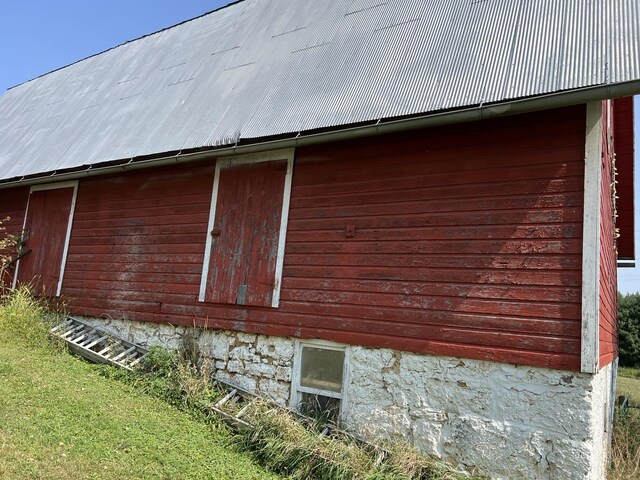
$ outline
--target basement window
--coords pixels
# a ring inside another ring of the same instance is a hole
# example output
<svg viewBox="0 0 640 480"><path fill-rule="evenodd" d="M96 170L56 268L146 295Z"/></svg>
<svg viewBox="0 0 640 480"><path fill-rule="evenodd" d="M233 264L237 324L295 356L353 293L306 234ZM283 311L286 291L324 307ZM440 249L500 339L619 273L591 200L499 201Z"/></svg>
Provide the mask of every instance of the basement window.
<svg viewBox="0 0 640 480"><path fill-rule="evenodd" d="M338 422L344 406L344 387L347 376L347 352L346 347L326 342L299 342L296 355L293 404L302 414L317 418L323 418L330 421Z"/></svg>

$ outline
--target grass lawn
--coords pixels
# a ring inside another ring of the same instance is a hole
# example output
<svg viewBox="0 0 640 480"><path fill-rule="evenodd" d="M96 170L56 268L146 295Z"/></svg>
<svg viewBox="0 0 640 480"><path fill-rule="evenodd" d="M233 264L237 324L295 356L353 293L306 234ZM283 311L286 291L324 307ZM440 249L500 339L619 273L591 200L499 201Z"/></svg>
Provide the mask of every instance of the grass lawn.
<svg viewBox="0 0 640 480"><path fill-rule="evenodd" d="M231 444L231 436L225 429L197 421L160 400L137 393L125 384L97 375L93 366L75 357L46 350L30 348L7 336L0 329L0 479L111 479L115 478L216 479L261 479L278 478L258 467L246 454L236 451Z"/></svg>
<svg viewBox="0 0 640 480"><path fill-rule="evenodd" d="M620 368L617 381L617 394L628 396L631 404L640 406L640 369Z"/></svg>

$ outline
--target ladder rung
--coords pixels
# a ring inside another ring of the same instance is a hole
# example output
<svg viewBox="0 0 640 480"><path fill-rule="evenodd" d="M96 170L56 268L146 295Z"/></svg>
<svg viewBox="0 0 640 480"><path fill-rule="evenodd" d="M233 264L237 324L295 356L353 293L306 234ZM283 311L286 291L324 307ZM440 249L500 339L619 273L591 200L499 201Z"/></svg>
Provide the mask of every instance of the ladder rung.
<svg viewBox="0 0 640 480"><path fill-rule="evenodd" d="M135 350L136 347L134 346L122 352L118 355L110 360L114 361L117 361L129 353Z"/></svg>
<svg viewBox="0 0 640 480"><path fill-rule="evenodd" d="M70 325L74 322L71 322L73 321L68 319L54 327L50 330L50 333L54 333L58 331L59 329L68 327Z"/></svg>
<svg viewBox="0 0 640 480"><path fill-rule="evenodd" d="M239 418L249 409L250 405L248 402L235 416L237 418Z"/></svg>
<svg viewBox="0 0 640 480"><path fill-rule="evenodd" d="M106 335L94 340L87 344L82 347L89 349L102 341L107 339L109 337Z"/></svg>
<svg viewBox="0 0 640 480"><path fill-rule="evenodd" d="M95 337L94 332L91 332L91 334L87 335L85 339L84 339L80 342L76 343L79 345L77 346L83 347L87 344L91 342Z"/></svg>
<svg viewBox="0 0 640 480"><path fill-rule="evenodd" d="M112 349L113 345L110 345L108 346L102 350L98 352L97 351L98 355L100 355L104 356L104 354L108 352Z"/></svg>
<svg viewBox="0 0 640 480"><path fill-rule="evenodd" d="M133 361L129 366L132 367L136 365L142 361L147 355L148 354L143 354Z"/></svg>
<svg viewBox="0 0 640 480"><path fill-rule="evenodd" d="M229 393L215 404L216 408L222 406L235 396L236 396L237 392L237 390L236 389L232 389Z"/></svg>
<svg viewBox="0 0 640 480"><path fill-rule="evenodd" d="M71 342L76 344L79 345L82 340L86 340L87 336L87 333L83 333L78 336L78 337L71 339L70 340Z"/></svg>
<svg viewBox="0 0 640 480"><path fill-rule="evenodd" d="M131 353L131 354L120 360L122 362L120 363L126 364L133 361L133 359L135 359L139 352L135 351Z"/></svg>
<svg viewBox="0 0 640 480"><path fill-rule="evenodd" d="M71 325L67 325L64 329L57 333L62 338L67 334L73 331L77 328L77 326L73 324L69 324Z"/></svg>
<svg viewBox="0 0 640 480"><path fill-rule="evenodd" d="M66 339L68 336L72 334L81 332L84 328L84 325L78 325L61 335L61 339L62 338Z"/></svg>

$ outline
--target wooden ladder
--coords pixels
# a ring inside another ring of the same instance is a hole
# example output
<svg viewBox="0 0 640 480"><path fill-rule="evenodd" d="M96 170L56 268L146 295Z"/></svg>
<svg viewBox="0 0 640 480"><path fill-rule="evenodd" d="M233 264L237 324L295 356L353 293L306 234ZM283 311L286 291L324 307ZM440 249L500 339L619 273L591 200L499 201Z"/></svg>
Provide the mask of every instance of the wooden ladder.
<svg viewBox="0 0 640 480"><path fill-rule="evenodd" d="M134 367L142 362L148 353L147 349L111 335L100 329L87 324L75 317L68 316L64 321L51 329L50 333L66 342L70 349L77 354L93 362L111 364L131 371Z"/></svg>
<svg viewBox="0 0 640 480"><path fill-rule="evenodd" d="M254 427L241 417L248 411L253 401L257 400L258 397L235 386L225 385L229 389L227 394L209 408L232 427L241 430L249 430Z"/></svg>

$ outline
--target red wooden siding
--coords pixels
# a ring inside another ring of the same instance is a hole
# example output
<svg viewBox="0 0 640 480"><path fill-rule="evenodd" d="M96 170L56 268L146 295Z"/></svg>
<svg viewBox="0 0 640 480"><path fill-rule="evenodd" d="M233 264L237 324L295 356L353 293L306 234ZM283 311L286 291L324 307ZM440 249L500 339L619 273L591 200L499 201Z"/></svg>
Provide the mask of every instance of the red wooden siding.
<svg viewBox="0 0 640 480"><path fill-rule="evenodd" d="M0 221L3 221L3 226L6 230L4 233L0 231L0 235L17 235L21 232L24 220L24 215L29 194L29 187L21 187L10 189L0 190ZM6 271L4 278L0 278L0 286L10 287L13 280L13 268ZM8 216L10 218L5 221Z"/></svg>
<svg viewBox="0 0 640 480"><path fill-rule="evenodd" d="M31 251L20 259L18 267L18 282L32 284L36 292L49 296L56 295L68 226L74 189L73 187L48 190L33 191L30 195L25 226L26 240L24 248Z"/></svg>
<svg viewBox="0 0 640 480"><path fill-rule="evenodd" d="M207 302L262 306L271 306L275 280L276 263L287 161L246 164L221 166L214 229L212 233L212 244L207 289L205 298Z"/></svg>
<svg viewBox="0 0 640 480"><path fill-rule="evenodd" d="M615 138L614 145L616 156L616 167L618 171L616 192L619 198L616 206L618 217L616 223L621 235L618 240L618 255L620 259L635 259L634 224L634 128L633 97L627 97L614 100L613 117L613 133Z"/></svg>
<svg viewBox="0 0 640 480"><path fill-rule="evenodd" d="M617 357L618 348L617 329L617 264L614 211L615 206L614 199L615 192L612 187L614 178L613 171L613 147L612 136L614 132L610 130L607 119L610 113L608 110L612 104L606 100L603 104L602 177L600 223L600 278L599 321L599 363L601 368Z"/></svg>
<svg viewBox="0 0 640 480"><path fill-rule="evenodd" d="M582 215L585 108L579 107L529 115L297 149L280 305L279 309L197 302L214 170L213 165L173 167L81 180L63 290L77 313L211 327L302 338L314 337L352 344L578 370L580 349Z"/></svg>
<svg viewBox="0 0 640 480"><path fill-rule="evenodd" d="M141 170L123 175L98 177L80 182L63 288L63 291L78 312L98 316L105 314L140 320L160 320L161 306L168 304L195 305L199 289L214 171L212 165Z"/></svg>

